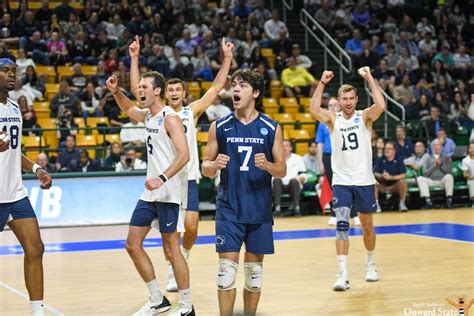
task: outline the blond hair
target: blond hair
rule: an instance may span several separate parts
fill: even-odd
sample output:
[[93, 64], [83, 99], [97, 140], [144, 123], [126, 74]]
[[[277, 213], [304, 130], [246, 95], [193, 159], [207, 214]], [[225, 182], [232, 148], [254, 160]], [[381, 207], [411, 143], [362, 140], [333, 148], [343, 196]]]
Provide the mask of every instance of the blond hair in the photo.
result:
[[340, 96], [344, 93], [351, 92], [349, 91], [354, 91], [356, 95], [358, 95], [357, 90], [354, 86], [346, 84], [345, 84], [341, 86], [338, 91], [338, 96]]

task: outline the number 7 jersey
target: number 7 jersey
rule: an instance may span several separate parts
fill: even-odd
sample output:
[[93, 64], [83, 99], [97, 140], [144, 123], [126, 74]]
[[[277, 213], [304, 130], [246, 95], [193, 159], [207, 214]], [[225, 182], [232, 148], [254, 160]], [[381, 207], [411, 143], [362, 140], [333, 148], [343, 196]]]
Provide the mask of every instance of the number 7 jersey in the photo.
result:
[[244, 223], [257, 223], [272, 222], [272, 176], [266, 171], [260, 169], [255, 166], [254, 154], [264, 153], [268, 161], [273, 162], [272, 151], [277, 127], [277, 123], [260, 113], [255, 120], [246, 125], [240, 122], [233, 113], [216, 121], [216, 137], [218, 145], [218, 153], [226, 155], [230, 157], [226, 168], [222, 169], [220, 175], [221, 179], [218, 189], [216, 219]]
[[375, 185], [375, 180], [372, 168], [372, 160], [371, 131], [366, 127], [362, 117], [362, 111], [355, 111], [355, 114], [349, 119], [345, 119], [342, 112], [337, 112], [334, 126], [330, 136], [332, 149], [331, 162], [333, 173], [333, 178], [332, 185], [360, 186]]
[[22, 183], [21, 154], [22, 126], [22, 116], [18, 104], [13, 101], [8, 97], [6, 104], [0, 103], [0, 131], [7, 133], [10, 137], [10, 145], [9, 149], [3, 152], [0, 152], [0, 183], [1, 187], [0, 192], [0, 203], [4, 203], [15, 202], [27, 196], [27, 195]]

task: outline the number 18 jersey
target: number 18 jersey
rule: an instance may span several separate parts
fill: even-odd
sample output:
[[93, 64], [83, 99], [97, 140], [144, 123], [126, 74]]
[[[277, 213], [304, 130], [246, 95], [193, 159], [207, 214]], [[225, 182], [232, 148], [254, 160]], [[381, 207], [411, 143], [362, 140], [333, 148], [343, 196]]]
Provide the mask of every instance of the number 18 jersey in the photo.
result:
[[230, 157], [226, 168], [222, 169], [220, 174], [221, 180], [218, 189], [216, 219], [242, 223], [251, 223], [256, 224], [268, 222], [272, 222], [272, 176], [266, 171], [260, 169], [255, 166], [254, 154], [264, 153], [268, 161], [273, 162], [272, 151], [277, 127], [277, 123], [259, 112], [256, 119], [246, 125], [242, 124], [232, 113], [216, 122], [216, 136], [218, 144], [218, 153], [226, 155]]
[[330, 136], [332, 149], [331, 162], [333, 173], [333, 178], [332, 185], [360, 186], [375, 185], [375, 180], [372, 169], [371, 131], [367, 129], [362, 117], [362, 111], [356, 111], [354, 115], [349, 119], [345, 119], [341, 111], [337, 113], [333, 130]]

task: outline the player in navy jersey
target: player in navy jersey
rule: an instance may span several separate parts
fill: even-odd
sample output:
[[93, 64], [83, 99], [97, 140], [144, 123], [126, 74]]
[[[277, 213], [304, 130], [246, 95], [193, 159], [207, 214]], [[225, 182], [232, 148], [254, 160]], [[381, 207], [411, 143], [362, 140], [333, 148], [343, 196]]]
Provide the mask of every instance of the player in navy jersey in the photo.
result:
[[246, 249], [244, 257], [245, 288], [243, 294], [245, 315], [255, 315], [263, 282], [263, 255], [274, 253], [272, 226], [272, 196], [271, 183], [272, 177], [281, 178], [286, 175], [286, 162], [283, 154], [282, 133], [277, 123], [266, 116], [256, 111], [256, 105], [260, 103], [264, 92], [263, 78], [255, 70], [239, 70], [232, 75], [233, 97], [234, 112], [212, 124], [209, 131], [207, 150], [202, 166], [203, 176], [214, 177], [220, 169], [221, 182], [218, 189], [216, 219], [216, 250], [219, 254], [219, 266], [217, 280], [220, 315], [232, 315], [236, 294], [235, 278], [239, 267], [239, 255], [242, 244], [245, 243]]
[[44, 286], [43, 281], [43, 269], [42, 260], [44, 248], [41, 238], [37, 219], [22, 182], [22, 170], [31, 171], [36, 174], [40, 181], [42, 189], [49, 189], [52, 184], [51, 176], [38, 165], [22, 154], [21, 150], [22, 128], [22, 116], [18, 104], [8, 97], [8, 92], [13, 90], [15, 85], [17, 67], [11, 58], [0, 58], [0, 137], [0, 193], [0, 231], [2, 231], [7, 223], [19, 241], [25, 254], [24, 263], [24, 277], [30, 300], [31, 313], [35, 316], [44, 316], [43, 301]]

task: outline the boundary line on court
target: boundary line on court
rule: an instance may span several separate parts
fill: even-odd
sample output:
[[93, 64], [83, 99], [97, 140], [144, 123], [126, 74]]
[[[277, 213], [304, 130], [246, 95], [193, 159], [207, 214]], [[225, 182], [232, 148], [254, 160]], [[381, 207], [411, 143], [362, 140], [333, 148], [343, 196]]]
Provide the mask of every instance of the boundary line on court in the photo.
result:
[[[29, 298], [26, 293], [23, 292], [1, 281], [0, 282], [0, 287], [2, 287], [11, 292], [29, 301]], [[58, 310], [53, 307], [48, 305], [45, 302], [43, 305], [45, 310], [46, 310], [52, 313], [57, 316], [63, 316], [66, 314], [64, 314]]]

